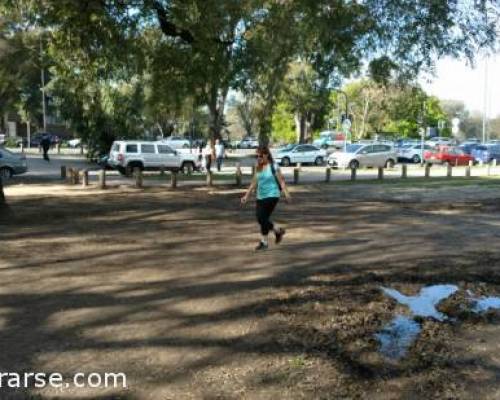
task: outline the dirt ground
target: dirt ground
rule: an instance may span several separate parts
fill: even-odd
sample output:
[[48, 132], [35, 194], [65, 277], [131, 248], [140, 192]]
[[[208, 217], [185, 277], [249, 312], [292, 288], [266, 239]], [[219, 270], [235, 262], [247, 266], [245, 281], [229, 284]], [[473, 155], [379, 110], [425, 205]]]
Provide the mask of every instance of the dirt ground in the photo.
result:
[[[280, 204], [275, 219], [288, 229], [283, 243], [261, 254], [253, 251], [258, 239], [252, 204], [241, 210], [238, 201], [241, 191], [229, 188], [190, 188], [171, 192], [162, 188], [142, 190], [115, 188], [103, 192], [53, 185], [23, 185], [5, 188], [10, 210], [0, 210], [0, 371], [29, 371], [60, 372], [68, 379], [76, 372], [125, 372], [128, 389], [28, 389], [22, 392], [0, 389], [0, 398], [161, 400], [170, 399], [500, 399], [500, 315], [497, 310], [478, 315], [470, 312], [467, 302], [467, 289], [478, 295], [500, 295], [500, 191], [494, 186], [412, 188], [389, 185], [317, 185], [293, 187], [293, 204]], [[455, 284], [460, 290], [438, 307], [453, 318], [447, 321], [421, 320], [422, 331], [404, 359], [397, 361], [382, 357], [375, 336], [391, 318], [408, 310], [383, 294], [380, 287], [391, 287], [410, 296], [425, 286], [438, 283]]]

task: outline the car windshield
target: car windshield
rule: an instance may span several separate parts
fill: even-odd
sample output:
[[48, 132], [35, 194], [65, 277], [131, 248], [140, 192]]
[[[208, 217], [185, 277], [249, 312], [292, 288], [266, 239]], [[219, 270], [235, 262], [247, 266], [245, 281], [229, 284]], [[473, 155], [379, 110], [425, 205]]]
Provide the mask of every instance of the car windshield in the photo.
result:
[[346, 147], [346, 153], [356, 153], [359, 149], [363, 147], [363, 145], [359, 144], [351, 144]]
[[292, 144], [290, 145], [288, 145], [282, 148], [278, 149], [278, 152], [288, 152], [292, 150], [297, 146]]

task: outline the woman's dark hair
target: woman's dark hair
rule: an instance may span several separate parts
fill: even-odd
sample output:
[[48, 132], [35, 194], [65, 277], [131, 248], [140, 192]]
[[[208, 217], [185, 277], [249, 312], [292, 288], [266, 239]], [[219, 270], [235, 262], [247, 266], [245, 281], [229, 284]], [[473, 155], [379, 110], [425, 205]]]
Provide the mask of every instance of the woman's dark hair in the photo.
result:
[[[258, 147], [256, 153], [259, 154], [264, 154], [268, 156], [268, 162], [271, 164], [275, 163], [274, 162], [271, 152], [268, 146], [264, 146], [262, 145]], [[257, 170], [260, 172], [262, 169], [262, 167], [258, 166], [257, 165]]]

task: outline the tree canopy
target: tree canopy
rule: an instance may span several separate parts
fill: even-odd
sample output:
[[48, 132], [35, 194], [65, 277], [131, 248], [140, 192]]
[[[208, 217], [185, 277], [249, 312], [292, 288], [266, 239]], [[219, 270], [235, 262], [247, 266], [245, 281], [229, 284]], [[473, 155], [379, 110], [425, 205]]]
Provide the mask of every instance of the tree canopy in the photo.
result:
[[[33, 36], [35, 42], [43, 41], [45, 66], [51, 74], [47, 86], [54, 105], [60, 107], [63, 115], [88, 143], [103, 146], [118, 135], [136, 135], [145, 130], [172, 125], [171, 121], [181, 116], [188, 120], [198, 110], [207, 110], [209, 137], [218, 137], [225, 125], [224, 114], [229, 91], [236, 90], [253, 99], [260, 138], [264, 141], [270, 136], [273, 124], [273, 112], [284, 95], [297, 117], [306, 120], [327, 104], [328, 90], [339, 86], [344, 78], [366, 71], [375, 83], [410, 82], [424, 69], [431, 70], [435, 59], [447, 55], [472, 59], [479, 49], [492, 49], [495, 43], [500, 5], [494, 0], [469, 1], [465, 0], [366, 0], [362, 2], [333, 0], [109, 0], [71, 1], [49, 0], [3, 0], [0, 5], [2, 29], [0, 45], [0, 75], [9, 78], [0, 87], [3, 109], [18, 103], [27, 115], [39, 115], [34, 94], [36, 85], [28, 72], [22, 73], [23, 82], [9, 66], [13, 57], [35, 70], [40, 54], [32, 51], [15, 55], [6, 49], [24, 48], [15, 44]], [[289, 78], [296, 73], [297, 65], [302, 65], [309, 83], [304, 93], [297, 93], [297, 81]], [[306, 91], [312, 98], [305, 99]]]

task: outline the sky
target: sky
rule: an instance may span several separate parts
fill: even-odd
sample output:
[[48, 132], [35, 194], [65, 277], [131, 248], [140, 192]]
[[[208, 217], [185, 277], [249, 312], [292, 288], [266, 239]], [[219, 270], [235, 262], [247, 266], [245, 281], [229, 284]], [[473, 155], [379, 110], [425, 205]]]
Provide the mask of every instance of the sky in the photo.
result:
[[[482, 114], [484, 109], [485, 77], [485, 57], [477, 59], [474, 68], [470, 66], [463, 60], [458, 60], [450, 58], [444, 58], [436, 63], [436, 75], [429, 84], [428, 79], [421, 78], [420, 82], [425, 91], [429, 94], [436, 96], [441, 99], [452, 100], [460, 100], [464, 102], [468, 110], [472, 112], [476, 111]], [[489, 58], [487, 62], [487, 94], [488, 104], [487, 113], [488, 117], [493, 118], [500, 116], [500, 53]]]

